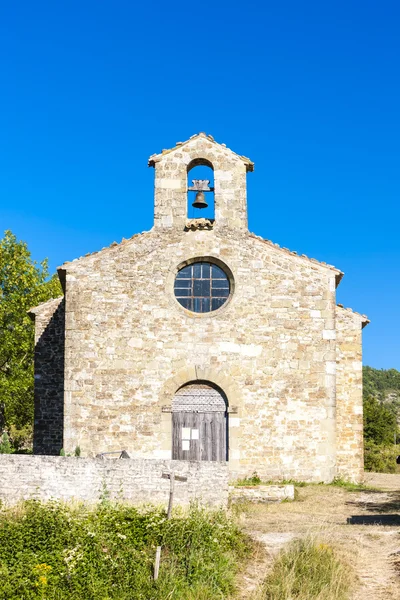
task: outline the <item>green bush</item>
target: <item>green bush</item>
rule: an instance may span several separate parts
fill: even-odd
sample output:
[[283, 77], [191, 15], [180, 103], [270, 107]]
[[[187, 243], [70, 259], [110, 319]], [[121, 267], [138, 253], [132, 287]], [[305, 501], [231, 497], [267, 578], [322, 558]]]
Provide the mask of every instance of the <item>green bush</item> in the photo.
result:
[[262, 484], [262, 480], [261, 479], [258, 475], [256, 471], [254, 471], [252, 475], [248, 477], [235, 481], [235, 486], [239, 487], [242, 486], [257, 486]]
[[17, 453], [24, 453], [24, 454], [32, 452], [33, 434], [33, 423], [30, 423], [19, 429], [12, 424], [9, 427], [9, 433], [10, 443], [13, 450]]
[[[19, 507], [0, 510], [0, 598], [6, 600], [28, 600], [42, 598], [57, 600], [84, 598], [88, 600], [108, 599], [123, 600], [182, 600], [197, 599], [208, 600], [227, 597], [233, 592], [235, 575], [238, 565], [247, 552], [247, 544], [244, 537], [223, 511], [207, 511], [193, 506], [188, 513], [175, 514], [171, 520], [166, 520], [164, 511], [156, 508], [139, 509], [131, 506], [102, 504], [90, 509], [82, 505], [76, 508], [60, 503], [41, 504], [37, 501], [28, 501]], [[157, 582], [153, 581], [153, 566], [157, 544], [162, 546], [160, 573]]]
[[310, 538], [293, 541], [289, 546], [278, 555], [271, 572], [267, 577], [264, 584], [263, 593], [264, 600], [348, 600], [349, 592], [351, 581], [351, 573], [348, 567], [339, 558], [331, 546], [325, 543], [320, 543]]
[[377, 444], [392, 445], [397, 435], [397, 428], [398, 430], [396, 415], [384, 404], [374, 397], [370, 396], [364, 399], [363, 404], [364, 415], [363, 413], [364, 427], [364, 438], [366, 442], [372, 442]]
[[396, 458], [400, 453], [400, 447], [392, 445], [390, 446], [376, 444], [372, 442], [365, 443], [364, 454], [364, 466], [365, 470], [369, 471], [387, 473], [395, 473], [397, 468], [396, 465]]
[[367, 486], [361, 483], [355, 483], [344, 478], [339, 476], [334, 478], [332, 482], [328, 485], [345, 489], [350, 492], [367, 491], [374, 491], [375, 488], [370, 487], [372, 486]]
[[1, 435], [0, 440], [0, 454], [9, 454], [13, 451], [12, 450], [9, 438], [7, 433], [5, 432]]

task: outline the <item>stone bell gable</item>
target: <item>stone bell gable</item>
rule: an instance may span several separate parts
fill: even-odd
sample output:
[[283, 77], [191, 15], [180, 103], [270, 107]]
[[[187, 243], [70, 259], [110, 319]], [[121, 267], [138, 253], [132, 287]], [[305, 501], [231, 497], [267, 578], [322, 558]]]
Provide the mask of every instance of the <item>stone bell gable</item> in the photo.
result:
[[[336, 287], [344, 274], [336, 268], [278, 246], [247, 231], [246, 172], [253, 170], [253, 162], [216, 143], [210, 136], [200, 134], [170, 150], [150, 157], [149, 165], [155, 167], [155, 220], [153, 229], [63, 265], [58, 269], [66, 296], [57, 322], [63, 325], [62, 331], [50, 324], [57, 304], [35, 310], [37, 334], [36, 372], [43, 377], [36, 380], [35, 448], [58, 454], [61, 446], [69, 453], [78, 445], [85, 456], [125, 449], [130, 456], [165, 459], [227, 461], [233, 477], [258, 472], [262, 477], [330, 482], [337, 473], [355, 480], [362, 474], [361, 328], [368, 322], [365, 317], [336, 306]], [[213, 169], [214, 219], [188, 218], [188, 171], [199, 164]], [[53, 362], [58, 361], [63, 378], [51, 381]], [[49, 436], [62, 420], [62, 439]], [[199, 187], [211, 195], [211, 186]]]
[[182, 230], [187, 220], [187, 179], [188, 173], [193, 166], [203, 165], [211, 167], [214, 171], [215, 191], [215, 224], [217, 228], [230, 228], [238, 230], [247, 230], [246, 172], [253, 171], [254, 165], [250, 159], [236, 154], [224, 145], [216, 143], [212, 137], [200, 132], [185, 142], [178, 142], [175, 148], [150, 156], [149, 165], [155, 168], [155, 201], [154, 228], [176, 228]]

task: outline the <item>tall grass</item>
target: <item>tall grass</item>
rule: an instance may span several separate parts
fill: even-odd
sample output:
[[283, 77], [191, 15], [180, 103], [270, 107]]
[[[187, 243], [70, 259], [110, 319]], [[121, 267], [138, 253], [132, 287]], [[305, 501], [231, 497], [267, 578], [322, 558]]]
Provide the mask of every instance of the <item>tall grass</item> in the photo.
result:
[[[235, 574], [248, 549], [246, 540], [224, 511], [208, 511], [194, 506], [186, 513], [177, 513], [168, 521], [163, 510], [152, 507], [141, 509], [130, 506], [104, 503], [92, 508], [82, 505], [75, 508], [65, 504], [52, 502], [44, 504], [29, 500], [14, 509], [0, 509], [0, 600], [31, 600], [35, 599], [58, 600], [212, 600], [229, 597], [235, 591]], [[153, 581], [153, 566], [156, 548], [160, 544], [163, 549], [158, 581]]]
[[351, 570], [337, 555], [333, 548], [328, 544], [320, 542], [310, 537], [294, 541], [278, 555], [272, 570], [265, 580], [261, 596], [262, 600], [348, 600], [352, 577]]

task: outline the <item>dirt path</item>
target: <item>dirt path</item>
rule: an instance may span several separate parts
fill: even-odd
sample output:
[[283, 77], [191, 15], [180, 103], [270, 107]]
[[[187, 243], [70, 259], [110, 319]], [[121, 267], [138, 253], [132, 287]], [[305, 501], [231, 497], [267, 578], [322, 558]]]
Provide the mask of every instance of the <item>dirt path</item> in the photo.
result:
[[388, 491], [374, 491], [351, 492], [341, 488], [315, 485], [297, 489], [298, 497], [295, 502], [290, 503], [263, 505], [247, 505], [238, 517], [244, 530], [260, 543], [255, 558], [241, 578], [242, 600], [258, 600], [261, 596], [255, 592], [272, 564], [274, 555], [287, 543], [295, 537], [312, 534], [329, 541], [337, 547], [348, 562], [354, 566], [358, 581], [356, 582], [351, 600], [400, 600], [400, 475], [366, 474], [366, 484]]
[[376, 487], [382, 490], [387, 491], [396, 491], [400, 493], [400, 474], [370, 473], [366, 472], [364, 477], [365, 485], [370, 486]]

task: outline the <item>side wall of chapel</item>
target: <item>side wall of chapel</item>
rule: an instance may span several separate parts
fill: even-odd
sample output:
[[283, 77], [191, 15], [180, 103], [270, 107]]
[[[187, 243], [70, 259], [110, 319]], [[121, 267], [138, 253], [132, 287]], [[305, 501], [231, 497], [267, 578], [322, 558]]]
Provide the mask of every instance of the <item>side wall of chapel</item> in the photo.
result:
[[34, 375], [35, 379], [34, 396], [34, 427], [33, 448], [34, 454], [58, 455], [63, 447], [64, 378], [65, 303], [64, 298], [58, 298], [47, 302], [36, 308], [31, 313], [35, 319], [35, 366]]
[[336, 311], [337, 353], [336, 396], [337, 418], [337, 475], [354, 481], [361, 481], [363, 477], [364, 464], [363, 449], [363, 406], [362, 383], [362, 322], [359, 315], [337, 305]]

